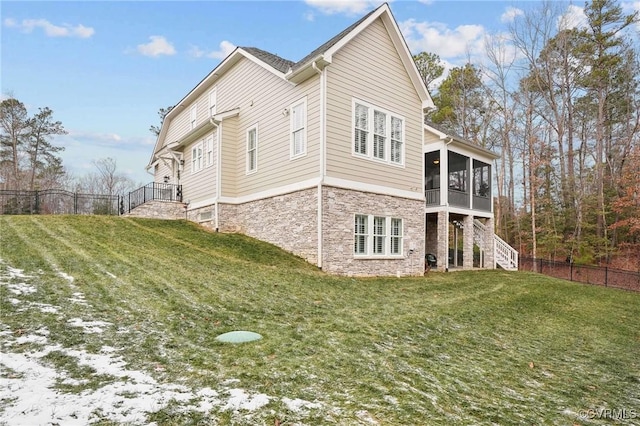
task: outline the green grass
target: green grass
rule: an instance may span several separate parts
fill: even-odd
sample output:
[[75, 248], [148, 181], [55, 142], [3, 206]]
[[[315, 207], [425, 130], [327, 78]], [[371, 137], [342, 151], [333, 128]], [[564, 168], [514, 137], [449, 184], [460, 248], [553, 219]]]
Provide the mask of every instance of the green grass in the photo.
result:
[[[0, 325], [15, 335], [47, 328], [49, 343], [97, 354], [105, 346], [115, 347], [129, 368], [146, 372], [162, 383], [180, 383], [194, 390], [240, 388], [272, 397], [269, 404], [249, 414], [215, 407], [208, 413], [179, 411], [177, 401], [149, 414], [149, 420], [164, 424], [295, 424], [559, 424], [612, 424], [613, 419], [579, 417], [580, 410], [627, 409], [627, 417], [615, 424], [638, 424], [640, 417], [640, 294], [566, 282], [530, 273], [509, 273], [501, 271], [430, 273], [425, 277], [363, 279], [327, 276], [306, 262], [267, 244], [239, 235], [208, 233], [192, 223], [104, 217], [25, 216], [0, 218], [0, 272], [9, 267], [23, 269], [38, 291], [21, 296], [24, 301], [59, 307], [57, 314], [13, 304], [8, 286], [0, 286]], [[60, 383], [61, 392], [79, 392], [107, 384], [118, 379], [76, 365], [65, 353], [51, 352], [42, 360], [83, 383], [77, 386]], [[234, 346], [217, 342], [216, 335], [238, 329], [259, 332], [264, 339]], [[86, 333], [68, 323], [72, 318], [109, 323], [101, 333]], [[300, 398], [320, 406], [296, 412], [286, 408], [282, 398]], [[2, 347], [2, 351], [28, 352], [41, 348], [38, 342]], [[69, 301], [81, 292], [87, 305]], [[61, 272], [75, 278], [71, 284]]]

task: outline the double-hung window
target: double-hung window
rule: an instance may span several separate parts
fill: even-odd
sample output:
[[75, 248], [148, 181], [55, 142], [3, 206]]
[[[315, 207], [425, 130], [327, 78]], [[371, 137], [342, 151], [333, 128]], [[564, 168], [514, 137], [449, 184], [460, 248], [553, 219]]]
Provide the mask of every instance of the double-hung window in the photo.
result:
[[389, 256], [391, 257], [402, 256], [403, 250], [403, 228], [402, 219], [398, 218], [370, 215], [365, 215], [355, 214], [354, 231], [354, 255], [359, 256]]
[[209, 106], [209, 117], [212, 117], [211, 118], [216, 114], [217, 110], [217, 97], [216, 90], [214, 90], [209, 93], [209, 98], [208, 102]]
[[368, 216], [364, 215], [355, 215], [355, 231], [354, 252], [355, 254], [366, 255], [368, 251], [367, 247], [368, 233]]
[[208, 136], [205, 142], [205, 166], [210, 168], [213, 164], [213, 149], [214, 151], [213, 142], [213, 136]]
[[353, 99], [353, 154], [357, 156], [396, 165], [404, 165], [404, 118], [398, 115], [362, 101]]
[[247, 130], [246, 135], [246, 173], [249, 174], [257, 171], [258, 137], [257, 124]]
[[295, 158], [306, 154], [307, 139], [306, 130], [306, 109], [307, 111], [306, 97], [291, 106], [290, 111], [290, 122], [291, 144], [290, 157]]
[[196, 126], [197, 110], [197, 106], [195, 105], [191, 107], [190, 114], [190, 130], [193, 130]]
[[201, 142], [192, 147], [191, 152], [191, 157], [192, 155], [191, 161], [192, 165], [191, 170], [192, 173], [195, 173], [199, 171], [203, 168], [203, 143]]

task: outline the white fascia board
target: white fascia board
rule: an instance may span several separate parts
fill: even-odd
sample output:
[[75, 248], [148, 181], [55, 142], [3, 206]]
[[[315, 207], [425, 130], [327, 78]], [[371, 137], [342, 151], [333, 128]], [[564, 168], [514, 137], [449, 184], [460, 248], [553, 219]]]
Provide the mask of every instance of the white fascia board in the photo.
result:
[[435, 128], [430, 126], [427, 124], [423, 124], [423, 128], [431, 133], [435, 134], [437, 136], [441, 139], [444, 139], [448, 137], [449, 136], [445, 133]]
[[237, 48], [238, 52], [244, 56], [244, 57], [253, 62], [259, 66], [272, 73], [282, 79], [286, 80], [285, 74], [277, 70], [271, 66], [267, 64], [241, 48]]
[[417, 192], [379, 185], [355, 181], [328, 176], [324, 178], [324, 184], [328, 186], [332, 186], [344, 189], [349, 189], [363, 192], [367, 192], [404, 198], [423, 201], [426, 199], [423, 191]]
[[381, 15], [382, 21], [386, 28], [405, 68], [422, 102], [422, 106], [423, 110], [428, 109], [435, 108], [435, 105], [421, 76], [414, 61], [410, 51], [393, 15], [388, 5], [385, 3]]

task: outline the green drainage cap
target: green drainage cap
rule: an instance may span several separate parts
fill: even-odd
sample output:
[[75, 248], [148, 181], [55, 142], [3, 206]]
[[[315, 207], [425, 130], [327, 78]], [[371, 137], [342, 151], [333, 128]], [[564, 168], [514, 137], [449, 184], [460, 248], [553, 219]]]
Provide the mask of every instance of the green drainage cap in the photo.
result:
[[263, 337], [259, 334], [254, 332], [248, 331], [232, 331], [220, 335], [216, 337], [216, 340], [223, 342], [230, 343], [241, 343], [253, 341], [261, 339]]

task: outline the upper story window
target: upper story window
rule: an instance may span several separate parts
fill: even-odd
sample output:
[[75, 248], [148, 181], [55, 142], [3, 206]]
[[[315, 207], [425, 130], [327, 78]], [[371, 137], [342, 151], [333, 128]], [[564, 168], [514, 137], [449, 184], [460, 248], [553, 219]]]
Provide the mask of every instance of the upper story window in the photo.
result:
[[213, 142], [213, 136], [210, 136], [206, 139], [205, 144], [205, 167], [209, 167], [213, 165], [213, 153], [214, 149]]
[[217, 93], [215, 89], [210, 92], [209, 93], [208, 106], [209, 104], [209, 117], [213, 117], [217, 112]]
[[306, 154], [307, 144], [307, 134], [306, 132], [307, 122], [306, 118], [307, 114], [307, 108], [306, 97], [291, 106], [290, 109], [290, 123], [291, 145], [290, 155], [292, 159]]
[[190, 111], [190, 130], [192, 130], [196, 127], [197, 107], [196, 105], [193, 105]]
[[359, 100], [353, 99], [353, 154], [375, 160], [398, 165], [404, 165], [404, 118], [398, 115]]
[[202, 170], [203, 166], [203, 142], [200, 142], [192, 147], [191, 152], [191, 166], [192, 164], [191, 170], [192, 174]]
[[258, 129], [256, 124], [247, 130], [246, 135], [246, 173], [249, 174], [257, 171], [258, 140]]

